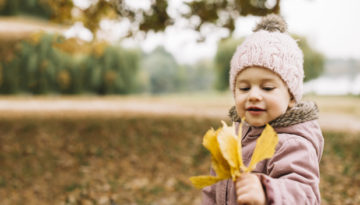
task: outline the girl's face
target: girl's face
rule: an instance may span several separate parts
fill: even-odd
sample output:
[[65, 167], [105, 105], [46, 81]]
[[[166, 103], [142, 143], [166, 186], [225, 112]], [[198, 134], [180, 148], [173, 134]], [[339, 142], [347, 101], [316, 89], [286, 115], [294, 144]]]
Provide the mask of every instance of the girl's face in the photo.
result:
[[277, 74], [267, 69], [259, 67], [249, 67], [240, 72], [236, 78], [235, 91], [235, 99], [236, 109], [239, 116], [244, 117], [249, 124], [257, 127], [262, 126], [278, 117], [282, 114], [286, 112], [287, 109], [295, 104], [295, 100], [292, 99], [290, 95], [287, 87], [285, 84]]

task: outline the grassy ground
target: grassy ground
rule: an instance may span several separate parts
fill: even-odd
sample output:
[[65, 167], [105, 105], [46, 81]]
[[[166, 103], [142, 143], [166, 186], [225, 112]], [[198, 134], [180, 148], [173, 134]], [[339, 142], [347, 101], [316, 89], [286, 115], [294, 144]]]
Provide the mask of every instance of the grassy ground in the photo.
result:
[[126, 117], [128, 118], [83, 119], [79, 118], [50, 120], [42, 118], [1, 120], [0, 125], [0, 204], [110, 204], [111, 200], [119, 204], [190, 204], [199, 199], [199, 192], [191, 187], [187, 177], [192, 175], [208, 172], [208, 165], [207, 155], [200, 146], [203, 131], [216, 124], [213, 120], [189, 118]]
[[[5, 205], [10, 204], [117, 204], [125, 205], [158, 204], [200, 204], [200, 192], [191, 186], [188, 177], [208, 173], [210, 163], [209, 155], [201, 145], [202, 136], [208, 128], [221, 126], [219, 119], [201, 118], [186, 116], [148, 116], [144, 115], [122, 116], [79, 116], [73, 117], [65, 116], [56, 118], [41, 115], [29, 117], [20, 116], [2, 117], [0, 123], [0, 204]], [[325, 148], [323, 158], [321, 162], [321, 187], [323, 204], [360, 204], [360, 197], [357, 193], [360, 184], [360, 153], [358, 149], [360, 145], [360, 133], [347, 134], [336, 132], [325, 132]]]

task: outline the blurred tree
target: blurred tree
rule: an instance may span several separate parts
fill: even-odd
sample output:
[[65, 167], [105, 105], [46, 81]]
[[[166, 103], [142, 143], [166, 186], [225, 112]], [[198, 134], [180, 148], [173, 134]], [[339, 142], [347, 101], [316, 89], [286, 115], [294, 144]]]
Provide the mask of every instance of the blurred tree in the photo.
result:
[[182, 92], [186, 92], [207, 91], [212, 90], [213, 88], [214, 75], [213, 62], [212, 60], [205, 59], [199, 61], [194, 64], [188, 65], [189, 64], [181, 65], [177, 68], [179, 69], [178, 76], [179, 85], [178, 85], [180, 89], [178, 91]]
[[[139, 56], [140, 52], [137, 50], [132, 50], [111, 46], [104, 42], [94, 42], [86, 44], [59, 36], [46, 34], [36, 34], [29, 39], [15, 43], [15, 50], [12, 55], [0, 56], [0, 93], [10, 94], [19, 93], [42, 94], [54, 93], [73, 94], [87, 93], [104, 94], [112, 93], [125, 94], [135, 92], [138, 82], [137, 73], [139, 69]], [[71, 49], [75, 45], [76, 49]]]
[[164, 47], [159, 47], [150, 53], [144, 55], [141, 65], [142, 70], [140, 77], [142, 82], [141, 89], [142, 92], [148, 92], [154, 94], [156, 94], [186, 92], [200, 91], [211, 90], [213, 85], [214, 78], [213, 65], [213, 61], [209, 60], [202, 60], [191, 65], [187, 64], [179, 65], [171, 54], [164, 49]]
[[72, 80], [69, 72], [76, 66], [74, 59], [69, 55], [61, 51], [55, 47], [52, 46], [59, 41], [63, 40], [63, 37], [59, 37], [51, 35], [44, 35], [41, 33], [34, 35], [29, 39], [19, 42], [16, 46], [16, 50], [11, 60], [3, 63], [3, 82], [0, 87], [0, 92], [10, 94], [17, 93], [21, 93], [44, 94], [58, 92], [65, 92], [69, 93], [70, 87], [72, 84]]
[[[96, 31], [99, 27], [101, 19], [107, 18], [110, 19], [128, 20], [131, 25], [128, 30], [127, 36], [133, 36], [140, 32], [159, 31], [164, 31], [167, 26], [173, 25], [181, 16], [182, 20], [187, 19], [189, 23], [189, 27], [197, 31], [201, 30], [202, 26], [208, 24], [227, 29], [231, 32], [235, 29], [234, 22], [240, 16], [252, 15], [261, 16], [271, 13], [280, 13], [280, 0], [235, 0], [231, 1], [223, 0], [213, 0], [207, 1], [203, 0], [183, 1], [183, 7], [188, 7], [185, 9], [176, 9], [179, 15], [169, 14], [169, 4], [167, 0], [148, 0], [149, 8], [144, 9], [131, 7], [126, 0], [107, 0], [87, 1], [90, 6], [83, 8], [77, 8], [71, 0], [53, 0], [49, 1], [43, 0], [2, 0], [0, 4], [0, 14], [5, 15], [12, 15], [24, 13], [43, 17], [61, 23], [71, 24], [75, 21], [82, 21], [86, 27], [96, 35]], [[198, 19], [192, 22], [191, 19]]]
[[213, 89], [214, 81], [214, 68], [213, 61], [211, 60], [205, 60], [205, 59], [197, 62], [193, 65], [189, 66], [186, 67], [186, 91], [204, 91]]
[[149, 80], [147, 80], [149, 83], [148, 88], [146, 91], [154, 94], [167, 93], [175, 92], [181, 90], [180, 83], [180, 79], [184, 76], [179, 73], [179, 66], [173, 56], [169, 53], [162, 47], [158, 47], [152, 52], [144, 57], [143, 61], [141, 66], [144, 71], [148, 73]]
[[312, 48], [311, 47], [307, 41], [305, 37], [297, 36], [298, 35], [293, 35], [294, 39], [299, 39], [298, 43], [300, 48], [303, 50], [304, 56], [304, 70], [305, 76], [304, 81], [306, 82], [310, 80], [318, 77], [322, 74], [324, 70], [325, 58], [321, 53]]
[[139, 52], [136, 50], [125, 50], [119, 47], [113, 46], [104, 47], [104, 51], [101, 56], [97, 57], [98, 54], [94, 54], [89, 58], [93, 58], [97, 61], [95, 64], [96, 66], [91, 79], [97, 79], [94, 81], [100, 81], [97, 83], [97, 93], [102, 94], [127, 94], [135, 91], [136, 85], [136, 77], [139, 67]]
[[0, 15], [10, 16], [19, 15], [29, 15], [36, 16], [49, 19], [50, 18], [52, 13], [48, 8], [48, 7], [44, 2], [43, 0], [25, 0], [27, 1], [21, 0], [1, 0], [0, 3]]
[[215, 73], [216, 75], [215, 88], [220, 91], [223, 91], [228, 89], [229, 80], [230, 62], [231, 59], [237, 47], [243, 40], [244, 39], [236, 39], [228, 38], [230, 39], [225, 39], [219, 42], [217, 52], [215, 58]]

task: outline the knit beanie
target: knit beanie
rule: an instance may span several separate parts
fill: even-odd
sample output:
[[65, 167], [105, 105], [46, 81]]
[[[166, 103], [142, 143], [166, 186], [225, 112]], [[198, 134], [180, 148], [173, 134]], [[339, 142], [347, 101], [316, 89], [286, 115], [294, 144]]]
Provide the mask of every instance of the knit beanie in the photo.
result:
[[231, 60], [230, 71], [230, 88], [235, 96], [235, 83], [237, 75], [246, 68], [256, 66], [268, 69], [278, 74], [288, 87], [296, 102], [300, 102], [303, 91], [303, 80], [304, 76], [303, 65], [303, 54], [297, 43], [287, 32], [287, 26], [285, 21], [279, 15], [271, 14], [262, 18], [255, 28], [253, 33], [245, 39], [243, 43], [239, 45]]

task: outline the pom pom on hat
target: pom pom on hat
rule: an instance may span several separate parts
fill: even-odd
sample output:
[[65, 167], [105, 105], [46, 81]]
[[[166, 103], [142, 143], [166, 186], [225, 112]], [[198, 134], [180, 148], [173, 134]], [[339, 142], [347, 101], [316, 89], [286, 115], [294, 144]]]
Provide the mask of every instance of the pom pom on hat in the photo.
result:
[[256, 32], [260, 30], [265, 30], [271, 32], [280, 31], [278, 32], [285, 33], [287, 30], [287, 25], [283, 18], [280, 17], [280, 16], [273, 14], [269, 14], [259, 22], [253, 30], [253, 32]]
[[279, 15], [271, 14], [263, 18], [256, 26], [254, 30], [254, 33], [247, 37], [243, 43], [238, 47], [232, 58], [230, 68], [230, 88], [235, 95], [235, 81], [238, 74], [247, 67], [257, 66], [266, 68], [278, 74], [285, 83], [297, 103], [301, 100], [303, 89], [303, 80], [304, 76], [303, 65], [303, 54], [297, 43], [287, 32], [287, 24]]

